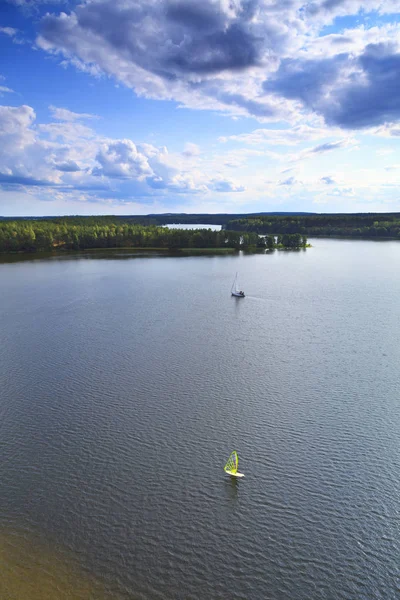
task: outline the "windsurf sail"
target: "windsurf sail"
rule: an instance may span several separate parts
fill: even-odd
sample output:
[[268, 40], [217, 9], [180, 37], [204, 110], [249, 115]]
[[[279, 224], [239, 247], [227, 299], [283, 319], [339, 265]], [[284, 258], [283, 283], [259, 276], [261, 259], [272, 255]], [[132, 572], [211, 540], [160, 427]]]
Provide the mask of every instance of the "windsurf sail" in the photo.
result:
[[224, 467], [225, 472], [229, 474], [235, 475], [238, 471], [238, 455], [236, 451], [233, 451], [230, 455], [227, 462]]

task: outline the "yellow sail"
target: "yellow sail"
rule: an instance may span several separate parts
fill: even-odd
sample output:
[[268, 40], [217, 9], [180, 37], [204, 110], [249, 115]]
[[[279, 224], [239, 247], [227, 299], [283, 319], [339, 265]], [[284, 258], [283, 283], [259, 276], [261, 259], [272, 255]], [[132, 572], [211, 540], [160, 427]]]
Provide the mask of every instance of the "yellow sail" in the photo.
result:
[[233, 451], [230, 455], [227, 462], [224, 467], [225, 472], [232, 475], [236, 475], [238, 471], [238, 455], [236, 451]]

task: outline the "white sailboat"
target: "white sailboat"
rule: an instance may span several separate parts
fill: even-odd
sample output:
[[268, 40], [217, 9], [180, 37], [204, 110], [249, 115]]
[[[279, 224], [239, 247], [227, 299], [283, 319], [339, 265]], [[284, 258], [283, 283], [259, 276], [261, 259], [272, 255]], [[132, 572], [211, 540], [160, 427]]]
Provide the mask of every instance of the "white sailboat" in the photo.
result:
[[243, 291], [238, 288], [237, 280], [238, 274], [236, 271], [236, 275], [232, 285], [231, 291], [231, 295], [237, 297], [245, 297], [245, 295]]

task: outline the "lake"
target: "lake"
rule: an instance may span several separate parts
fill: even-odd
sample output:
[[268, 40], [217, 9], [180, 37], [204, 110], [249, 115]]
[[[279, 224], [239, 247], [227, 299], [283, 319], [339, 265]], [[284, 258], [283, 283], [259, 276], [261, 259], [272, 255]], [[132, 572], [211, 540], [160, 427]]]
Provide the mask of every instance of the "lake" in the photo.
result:
[[[396, 270], [400, 261], [400, 242], [317, 240], [305, 251], [253, 255], [178, 257], [71, 255], [0, 264], [0, 595], [7, 600], [111, 599], [116, 600], [245, 600], [398, 599], [400, 591], [400, 380], [400, 279]], [[230, 479], [222, 469], [233, 449], [238, 450], [243, 480]], [[229, 296], [236, 271], [246, 299]]]
[[177, 224], [172, 224], [164, 225], [162, 226], [171, 229], [182, 229], [187, 230], [187, 229], [191, 230], [196, 229], [210, 229], [213, 231], [220, 231], [222, 227], [220, 226], [222, 225], [208, 224], [183, 224], [175, 223]]

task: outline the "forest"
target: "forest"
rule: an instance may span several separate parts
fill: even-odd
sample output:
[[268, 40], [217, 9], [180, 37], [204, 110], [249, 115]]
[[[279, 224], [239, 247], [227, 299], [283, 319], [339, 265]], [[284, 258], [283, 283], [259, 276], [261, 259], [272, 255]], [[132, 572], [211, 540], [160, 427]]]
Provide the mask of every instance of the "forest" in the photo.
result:
[[305, 234], [310, 237], [336, 237], [393, 238], [400, 239], [400, 213], [385, 213], [381, 214], [366, 213], [362, 214], [334, 214], [282, 215], [271, 215], [245, 216], [229, 220], [225, 225], [229, 230], [252, 232], [260, 234], [292, 234], [296, 233]]
[[[134, 226], [159, 227], [163, 225], [176, 223], [193, 225], [198, 224], [221, 225], [226, 232], [236, 232], [253, 233], [262, 235], [299, 234], [309, 237], [348, 237], [371, 238], [389, 238], [400, 239], [400, 213], [323, 214], [309, 213], [284, 213], [272, 212], [270, 213], [233, 214], [193, 214], [177, 213], [122, 216], [68, 217], [12, 218], [0, 218], [0, 223], [14, 221], [18, 223], [24, 222], [51, 223], [61, 226], [100, 227], [109, 226], [112, 230], [119, 227]], [[228, 233], [228, 239], [235, 239], [232, 233]]]
[[0, 220], [0, 253], [23, 252], [43, 252], [69, 250], [81, 250], [103, 248], [147, 248], [171, 250], [216, 248], [220, 249], [247, 250], [256, 250], [293, 249], [307, 246], [307, 237], [303, 234], [295, 233], [291, 234], [269, 235], [261, 238], [257, 232], [224, 229], [220, 231], [214, 231], [210, 229], [170, 229], [161, 226], [136, 224], [130, 219], [107, 217], [62, 217], [58, 218], [6, 220]]
[[[254, 250], [307, 247], [307, 237], [319, 237], [387, 238], [400, 239], [400, 213], [323, 214], [301, 213], [260, 213], [243, 215], [171, 214], [166, 215], [120, 216], [0, 218], [0, 252], [31, 252], [92, 249], [97, 248], [149, 248], [170, 250], [189, 249], [209, 249]], [[170, 223], [222, 225], [222, 231], [213, 231], [209, 229], [169, 229], [162, 226]]]

